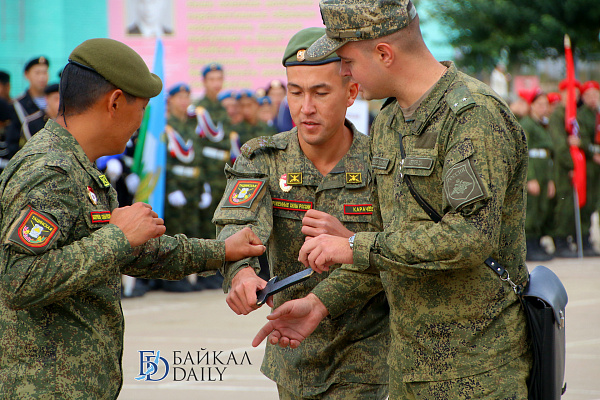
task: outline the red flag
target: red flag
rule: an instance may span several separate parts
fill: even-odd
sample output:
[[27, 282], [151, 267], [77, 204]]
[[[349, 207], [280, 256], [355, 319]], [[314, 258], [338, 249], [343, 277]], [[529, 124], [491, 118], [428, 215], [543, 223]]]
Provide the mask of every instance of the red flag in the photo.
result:
[[[565, 55], [567, 79], [567, 97], [565, 119], [565, 128], [569, 136], [580, 137], [579, 126], [576, 119], [577, 113], [577, 102], [575, 90], [575, 71], [570, 39], [568, 35], [565, 35], [564, 40]], [[586, 202], [586, 165], [585, 156], [582, 150], [576, 146], [570, 146], [569, 150], [574, 164], [574, 171], [572, 181], [574, 187], [578, 194], [579, 208], [582, 208]]]

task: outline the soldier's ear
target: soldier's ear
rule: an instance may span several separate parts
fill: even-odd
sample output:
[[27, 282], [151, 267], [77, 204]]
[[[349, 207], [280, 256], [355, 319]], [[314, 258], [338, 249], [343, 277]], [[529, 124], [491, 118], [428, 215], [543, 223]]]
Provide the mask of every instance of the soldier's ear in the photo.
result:
[[354, 82], [350, 82], [348, 86], [348, 94], [347, 107], [349, 107], [353, 105], [358, 95], [359, 91], [359, 86], [358, 84]]
[[382, 62], [385, 67], [388, 67], [393, 64], [394, 58], [395, 60], [395, 55], [394, 50], [390, 44], [383, 42], [379, 42], [375, 47], [374, 51], [378, 61]]

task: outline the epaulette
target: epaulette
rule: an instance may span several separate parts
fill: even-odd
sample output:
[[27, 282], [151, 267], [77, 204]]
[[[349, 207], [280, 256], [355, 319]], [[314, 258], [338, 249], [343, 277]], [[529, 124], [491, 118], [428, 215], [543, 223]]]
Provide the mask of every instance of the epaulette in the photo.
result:
[[382, 110], [389, 105], [394, 101], [397, 99], [394, 97], [390, 97], [386, 99], [386, 100], [382, 106], [380, 110]]
[[57, 171], [66, 175], [68, 175], [71, 170], [73, 166], [71, 162], [67, 160], [63, 159], [56, 157], [58, 158], [49, 158], [44, 165], [45, 168], [51, 169]]
[[263, 136], [256, 138], [251, 139], [244, 144], [241, 149], [241, 154], [247, 158], [251, 158], [256, 151], [260, 149], [266, 148], [285, 149], [287, 146], [287, 142], [278, 139], [281, 134], [273, 136]]
[[472, 94], [466, 85], [457, 85], [448, 92], [446, 96], [446, 100], [449, 106], [453, 112], [457, 115], [475, 106], [477, 104], [473, 98]]

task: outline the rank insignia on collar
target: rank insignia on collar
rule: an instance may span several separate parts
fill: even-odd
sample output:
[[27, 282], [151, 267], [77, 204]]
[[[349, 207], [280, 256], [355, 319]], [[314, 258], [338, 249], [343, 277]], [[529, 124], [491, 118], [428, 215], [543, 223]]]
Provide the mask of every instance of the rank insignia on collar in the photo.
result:
[[279, 180], [279, 185], [282, 191], [287, 192], [289, 192], [292, 188], [292, 186], [287, 185], [287, 174], [282, 174]]
[[103, 174], [99, 176], [99, 178], [102, 183], [104, 187], [109, 187], [110, 185], [110, 183], [106, 176]]
[[265, 184], [265, 180], [242, 179], [238, 179], [229, 194], [225, 203], [222, 207], [228, 208], [229, 207], [251, 208], [255, 200], [259, 197]]
[[287, 173], [287, 185], [302, 185], [302, 173]]
[[9, 237], [9, 240], [36, 254], [41, 254], [57, 239], [58, 226], [50, 216], [44, 213], [30, 207], [23, 211], [21, 220], [17, 224], [15, 228]]
[[87, 187], [88, 195], [88, 196], [93, 205], [97, 205], [97, 197], [93, 190], [90, 186]]
[[362, 183], [362, 173], [347, 172], [346, 175], [346, 183], [351, 184], [358, 184]]

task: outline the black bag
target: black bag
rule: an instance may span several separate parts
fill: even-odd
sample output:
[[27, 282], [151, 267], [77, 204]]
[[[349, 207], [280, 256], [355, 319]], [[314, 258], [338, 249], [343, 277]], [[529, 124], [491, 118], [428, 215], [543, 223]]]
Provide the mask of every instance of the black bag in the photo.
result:
[[[528, 383], [528, 400], [559, 400], [566, 390], [566, 383], [564, 383], [565, 359], [565, 310], [568, 299], [566, 291], [560, 279], [549, 269], [543, 266], [537, 266], [530, 274], [528, 284], [524, 289], [512, 282], [508, 273], [504, 268], [492, 258], [488, 258], [484, 263], [489, 267], [504, 281], [509, 283], [519, 298], [524, 308], [529, 325], [533, 362]], [[442, 217], [415, 189], [409, 175], [404, 175], [404, 179], [412, 195], [421, 207], [435, 223], [441, 222]], [[402, 158], [406, 158], [400, 134], [400, 149]]]
[[530, 274], [529, 282], [520, 296], [523, 305], [526, 312], [532, 341], [531, 346], [533, 358], [533, 365], [528, 384], [529, 400], [559, 400], [566, 389], [566, 382], [563, 387], [565, 367], [565, 308], [568, 301], [566, 290], [557, 276], [549, 269], [543, 266], [537, 266]]

